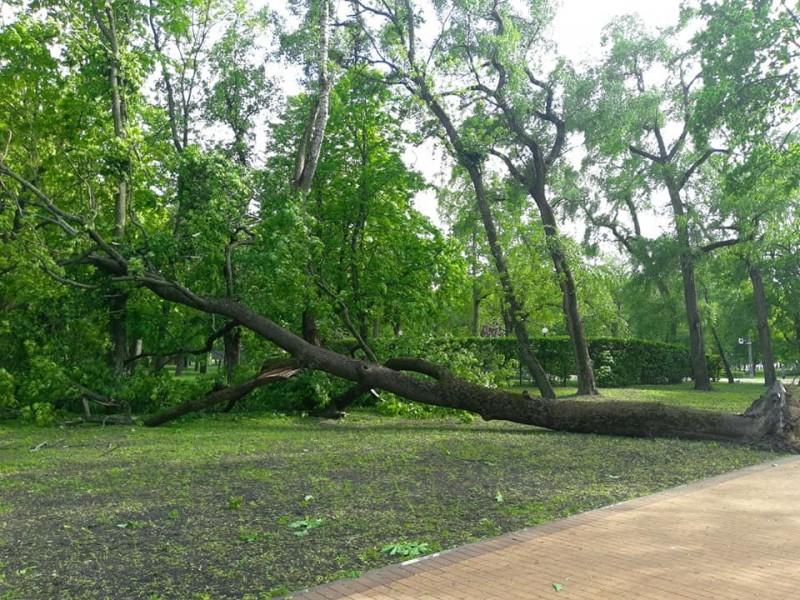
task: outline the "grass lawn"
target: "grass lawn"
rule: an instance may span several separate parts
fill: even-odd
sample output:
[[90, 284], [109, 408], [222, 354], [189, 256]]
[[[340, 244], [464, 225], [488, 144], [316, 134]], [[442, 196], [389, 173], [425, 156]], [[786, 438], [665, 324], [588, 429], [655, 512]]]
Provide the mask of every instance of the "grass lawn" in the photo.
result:
[[[108, 427], [45, 429], [0, 424], [0, 597], [4, 599], [142, 598], [147, 599], [265, 598], [402, 560], [380, 552], [386, 544], [419, 541], [435, 551], [627, 499], [773, 458], [770, 452], [715, 443], [617, 438], [557, 433], [501, 422], [467, 424], [448, 419], [410, 421], [357, 412], [340, 422], [273, 416], [207, 416], [155, 429]], [[719, 386], [713, 394], [696, 393], [683, 386], [606, 391], [605, 395], [740, 411], [762, 390], [756, 385]]]
[[[727, 412], [742, 413], [758, 397], [766, 391], [766, 387], [759, 383], [737, 383], [733, 385], [719, 382], [714, 384], [714, 391], [710, 393], [693, 390], [693, 383], [680, 383], [682, 384], [642, 386], [634, 388], [605, 388], [601, 390], [602, 399], [610, 399], [632, 401], [657, 402], [680, 406]], [[578, 389], [574, 387], [559, 387], [554, 389], [558, 396], [574, 395]], [[525, 388], [532, 395], [538, 395], [538, 390], [532, 386], [517, 386], [508, 388], [519, 393]]]

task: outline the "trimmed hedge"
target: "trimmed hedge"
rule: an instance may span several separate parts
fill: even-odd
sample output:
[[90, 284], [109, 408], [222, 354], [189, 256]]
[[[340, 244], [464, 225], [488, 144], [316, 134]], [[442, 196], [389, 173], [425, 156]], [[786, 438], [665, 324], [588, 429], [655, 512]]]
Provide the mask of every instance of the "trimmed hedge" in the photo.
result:
[[[691, 365], [688, 349], [682, 346], [635, 339], [595, 338], [589, 340], [589, 351], [593, 362], [597, 384], [602, 387], [621, 387], [633, 385], [678, 383], [691, 375]], [[469, 337], [465, 338], [430, 338], [426, 340], [411, 340], [403, 338], [392, 338], [376, 340], [373, 344], [375, 351], [382, 357], [409, 355], [425, 356], [432, 354], [443, 357], [466, 349], [475, 356], [486, 369], [495, 369], [500, 361], [506, 368], [511, 361], [518, 361], [519, 356], [516, 338]], [[551, 336], [532, 339], [535, 352], [543, 367], [551, 378], [564, 381], [575, 372], [574, 354], [568, 337]], [[708, 355], [707, 360], [711, 377], [718, 378], [722, 363], [717, 355]], [[335, 345], [340, 350], [353, 347], [348, 341]]]

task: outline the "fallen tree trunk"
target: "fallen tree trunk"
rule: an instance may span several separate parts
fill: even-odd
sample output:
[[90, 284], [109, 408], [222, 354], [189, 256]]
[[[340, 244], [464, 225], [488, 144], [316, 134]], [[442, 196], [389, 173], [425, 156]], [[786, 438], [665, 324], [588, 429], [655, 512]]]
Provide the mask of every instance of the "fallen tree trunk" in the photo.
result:
[[[174, 282], [152, 275], [141, 278], [143, 284], [162, 298], [232, 319], [291, 354], [300, 367], [319, 370], [356, 383], [363, 389], [377, 389], [394, 393], [406, 399], [432, 405], [465, 410], [476, 413], [486, 420], [504, 420], [562, 431], [642, 437], [677, 437], [686, 439], [719, 440], [797, 450], [799, 408], [797, 393], [793, 396], [778, 382], [743, 415], [739, 415], [658, 404], [589, 399], [546, 399], [514, 394], [469, 383], [452, 376], [445, 368], [420, 359], [392, 359], [384, 365], [363, 362], [310, 343], [243, 304], [225, 299], [200, 296]], [[235, 388], [225, 388], [197, 401], [210, 406], [226, 400]], [[404, 372], [409, 371], [429, 376], [433, 380], [424, 380]], [[152, 417], [146, 424], [154, 425], [164, 421]], [[242, 385], [257, 386], [257, 379]]]

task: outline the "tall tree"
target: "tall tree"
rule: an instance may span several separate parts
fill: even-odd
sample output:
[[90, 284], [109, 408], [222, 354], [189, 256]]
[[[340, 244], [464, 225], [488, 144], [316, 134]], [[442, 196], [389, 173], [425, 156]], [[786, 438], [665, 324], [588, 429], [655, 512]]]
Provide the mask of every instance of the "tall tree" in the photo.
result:
[[[457, 14], [466, 22], [473, 13], [468, 6], [457, 3], [449, 14], [441, 10], [441, 33], [427, 50], [419, 38], [417, 25], [423, 19], [409, 0], [377, 5], [359, 0], [353, 0], [356, 15], [377, 51], [376, 62], [390, 69], [390, 78], [401, 84], [426, 107], [439, 126], [444, 140], [452, 155], [467, 173], [474, 189], [477, 204], [493, 260], [504, 294], [510, 324], [519, 343], [522, 361], [534, 377], [538, 388], [545, 397], [554, 397], [554, 393], [545, 373], [534, 353], [526, 326], [526, 313], [521, 299], [509, 272], [507, 256], [500, 244], [492, 203], [486, 184], [487, 157], [480, 129], [474, 126], [485, 116], [479, 113], [472, 117], [456, 121], [452, 104], [446, 101], [451, 94], [437, 90], [437, 77], [442, 80], [447, 71], [436, 66], [457, 64], [457, 59], [448, 56], [458, 45], [448, 43], [452, 15]], [[565, 291], [565, 314], [576, 350], [580, 393], [596, 393], [591, 367], [583, 336], [579, 316], [572, 308], [577, 309], [577, 301], [569, 272], [560, 272], [562, 287]], [[496, 4], [484, 2], [474, 9], [474, 15], [497, 25], [494, 16], [498, 14]], [[554, 216], [546, 203], [539, 206], [544, 209], [545, 224], [554, 240], [557, 235]], [[367, 18], [381, 18], [385, 29], [380, 36], [368, 28]], [[551, 149], [552, 161], [559, 153], [563, 141], [558, 134]], [[468, 51], [479, 52], [474, 39], [466, 39]], [[560, 245], [556, 241], [552, 246], [554, 260], [561, 255]], [[540, 179], [537, 184], [544, 193], [544, 180]], [[501, 83], [506, 75], [498, 73]], [[556, 118], [549, 113], [548, 120]], [[489, 51], [496, 58], [496, 51]], [[501, 17], [499, 27], [504, 26]]]
[[[676, 249], [683, 287], [684, 304], [689, 335], [695, 389], [707, 390], [711, 387], [708, 369], [696, 274], [696, 263], [703, 236], [702, 195], [691, 189], [691, 185], [698, 172], [715, 155], [730, 152], [727, 148], [714, 146], [709, 141], [711, 133], [697, 122], [697, 90], [702, 74], [693, 55], [678, 50], [671, 45], [665, 34], [648, 34], [641, 22], [632, 17], [626, 17], [612, 24], [606, 32], [607, 55], [589, 84], [596, 88], [592, 108], [584, 120], [583, 129], [589, 150], [600, 162], [629, 154], [647, 168], [647, 176], [666, 192], [674, 230]], [[714, 240], [713, 249], [739, 240], [725, 238]]]

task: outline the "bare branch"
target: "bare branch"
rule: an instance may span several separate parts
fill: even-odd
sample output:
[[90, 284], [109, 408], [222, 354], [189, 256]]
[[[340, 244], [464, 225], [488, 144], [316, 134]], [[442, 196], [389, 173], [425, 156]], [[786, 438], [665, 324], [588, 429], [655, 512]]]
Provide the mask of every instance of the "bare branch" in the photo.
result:
[[664, 163], [664, 159], [658, 156], [632, 145], [629, 145], [629, 151], [633, 154], [645, 158], [653, 162], [658, 163]]
[[727, 154], [731, 151], [727, 149], [709, 148], [696, 160], [692, 164], [684, 173], [678, 183], [678, 190], [682, 189], [687, 184], [689, 180], [699, 167], [700, 168], [714, 153], [723, 153]]

